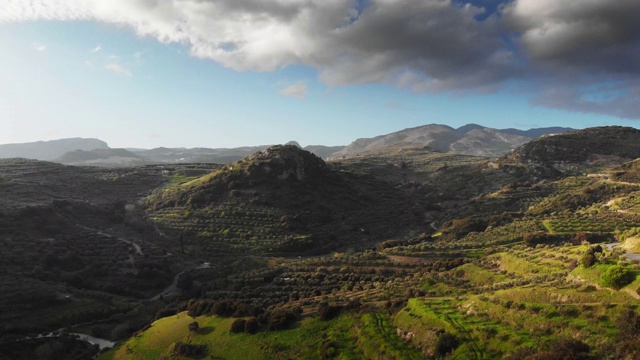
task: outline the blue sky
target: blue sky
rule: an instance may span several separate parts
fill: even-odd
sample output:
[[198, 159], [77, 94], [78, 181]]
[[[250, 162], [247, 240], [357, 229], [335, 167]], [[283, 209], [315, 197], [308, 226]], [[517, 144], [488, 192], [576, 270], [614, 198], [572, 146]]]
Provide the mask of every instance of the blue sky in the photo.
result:
[[[557, 47], [540, 45], [538, 27], [555, 28], [537, 17], [538, 8], [527, 1], [501, 13], [497, 1], [484, 1], [490, 11], [481, 13], [482, 0], [474, 0], [468, 10], [460, 1], [412, 0], [395, 8], [376, 0], [358, 4], [347, 25], [336, 29], [333, 18], [345, 9], [313, 6], [301, 23], [304, 11], [280, 5], [256, 10], [257, 2], [245, 0], [211, 10], [210, 19], [203, 20], [187, 11], [173, 13], [179, 1], [169, 10], [139, 7], [115, 3], [108, 9], [83, 0], [83, 9], [68, 9], [58, 0], [35, 0], [47, 6], [28, 9], [26, 3], [10, 0], [9, 11], [0, 15], [0, 144], [74, 137], [94, 137], [107, 141], [111, 147], [228, 147], [282, 143], [293, 139], [303, 144], [345, 145], [360, 137], [370, 137], [434, 122], [457, 127], [471, 122], [494, 128], [563, 126], [579, 128], [603, 125], [637, 126], [639, 90], [637, 65], [631, 63], [640, 52], [636, 25], [616, 31], [620, 39], [609, 48], [592, 44], [603, 36], [566, 30], [576, 39], [560, 33]], [[480, 37], [467, 44], [453, 45], [457, 36], [466, 40], [472, 30]], [[575, 61], [574, 53], [592, 56], [593, 62]], [[430, 17], [437, 20], [434, 28], [420, 30]], [[616, 63], [617, 55], [627, 55], [629, 63]], [[412, 24], [416, 27], [398, 31], [398, 24]], [[569, 9], [557, 9], [558, 14], [565, 14]], [[452, 28], [453, 19], [462, 25]], [[232, 21], [236, 15], [244, 21]]]

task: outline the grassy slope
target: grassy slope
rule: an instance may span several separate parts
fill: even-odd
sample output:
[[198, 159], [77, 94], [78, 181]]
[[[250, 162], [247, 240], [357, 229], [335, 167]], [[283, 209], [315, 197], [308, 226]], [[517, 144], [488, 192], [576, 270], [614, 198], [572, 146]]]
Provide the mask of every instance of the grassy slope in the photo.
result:
[[[293, 329], [276, 332], [262, 332], [256, 335], [232, 334], [228, 330], [234, 320], [215, 317], [198, 317], [201, 329], [200, 334], [190, 334], [186, 326], [194, 320], [184, 313], [157, 321], [150, 329], [124, 343], [116, 350], [102, 356], [101, 359], [134, 359], [177, 358], [171, 352], [172, 345], [179, 341], [208, 345], [210, 356], [232, 359], [307, 358], [320, 358], [320, 349], [325, 339], [334, 343], [338, 351], [337, 359], [373, 358], [408, 359], [433, 354], [438, 334], [444, 331], [454, 334], [462, 344], [452, 355], [457, 358], [499, 358], [521, 346], [536, 346], [561, 336], [576, 337], [595, 348], [613, 339], [616, 333], [614, 319], [627, 307], [638, 303], [627, 292], [589, 287], [606, 265], [598, 265], [588, 269], [580, 267], [570, 271], [570, 264], [587, 247], [580, 245], [555, 247], [541, 246], [536, 249], [517, 247], [479, 259], [499, 263], [498, 267], [490, 268], [481, 262], [469, 263], [440, 275], [450, 274], [459, 278], [462, 283], [457, 284], [440, 282], [425, 287], [451, 293], [455, 296], [422, 297], [409, 299], [405, 307], [392, 316], [382, 311], [369, 311], [363, 314], [347, 314], [333, 320], [324, 322], [312, 317], [305, 318]], [[399, 337], [397, 331], [409, 341], [410, 347]], [[631, 289], [640, 282], [636, 281], [625, 288]], [[566, 281], [580, 277], [584, 282]]]
[[136, 359], [181, 358], [170, 353], [174, 344], [179, 341], [195, 344], [206, 344], [208, 348], [208, 356], [230, 359], [290, 359], [303, 358], [307, 359], [320, 358], [320, 349], [325, 339], [334, 343], [338, 354], [336, 359], [349, 359], [372, 358], [380, 354], [386, 354], [392, 358], [401, 358], [405, 359], [420, 358], [420, 353], [403, 343], [395, 332], [395, 328], [391, 326], [386, 316], [375, 313], [361, 315], [345, 315], [331, 321], [323, 321], [313, 318], [302, 319], [293, 329], [274, 332], [261, 332], [255, 335], [243, 334], [233, 334], [229, 330], [234, 319], [202, 316], [195, 319], [201, 325], [198, 334], [189, 332], [187, 325], [195, 320], [184, 313], [155, 321], [150, 328], [142, 333], [133, 337], [117, 348], [101, 355], [98, 359]]

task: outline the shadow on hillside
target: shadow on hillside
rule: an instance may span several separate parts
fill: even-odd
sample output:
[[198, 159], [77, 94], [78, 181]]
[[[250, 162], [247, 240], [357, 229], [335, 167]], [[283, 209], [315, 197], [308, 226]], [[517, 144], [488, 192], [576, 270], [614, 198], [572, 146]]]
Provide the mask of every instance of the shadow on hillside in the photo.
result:
[[209, 326], [201, 328], [198, 330], [198, 334], [202, 335], [206, 335], [212, 333], [215, 329], [216, 328], [212, 326]]

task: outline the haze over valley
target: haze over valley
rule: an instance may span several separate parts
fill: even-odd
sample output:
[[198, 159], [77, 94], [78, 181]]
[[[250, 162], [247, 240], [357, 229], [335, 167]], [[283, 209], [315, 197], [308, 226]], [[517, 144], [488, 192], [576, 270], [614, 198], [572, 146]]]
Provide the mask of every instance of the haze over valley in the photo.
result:
[[[573, 130], [568, 128], [553, 127], [524, 130], [508, 129], [497, 130], [470, 123], [457, 129], [445, 125], [431, 124], [378, 136], [373, 138], [360, 138], [345, 146], [335, 146], [313, 145], [302, 147], [295, 140], [286, 143], [307, 150], [324, 159], [353, 157], [368, 151], [377, 150], [396, 145], [419, 146], [427, 146], [436, 151], [493, 157], [504, 155], [518, 146], [540, 136], [557, 134]], [[256, 152], [263, 150], [273, 145], [247, 146], [235, 148], [167, 148], [163, 147], [151, 149], [130, 148], [126, 149], [112, 149], [103, 141], [96, 139], [73, 138], [29, 143], [0, 145], [0, 158], [22, 158], [51, 161], [71, 165], [116, 166], [125, 166], [161, 163], [228, 163], [239, 160]]]

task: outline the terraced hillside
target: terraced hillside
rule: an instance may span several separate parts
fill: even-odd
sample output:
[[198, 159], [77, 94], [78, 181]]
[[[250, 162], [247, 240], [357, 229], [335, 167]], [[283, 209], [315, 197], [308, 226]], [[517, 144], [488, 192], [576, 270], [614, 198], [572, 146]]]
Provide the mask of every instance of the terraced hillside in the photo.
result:
[[[124, 314], [138, 306], [138, 301], [154, 296], [171, 283], [175, 274], [183, 269], [182, 261], [170, 255], [158, 245], [159, 235], [147, 220], [137, 201], [168, 180], [160, 168], [153, 167], [112, 169], [75, 167], [24, 159], [2, 159], [0, 163], [0, 244], [4, 250], [0, 262], [0, 315], [3, 325], [0, 329], [0, 343], [30, 333], [49, 331], [79, 323], [104, 321], [103, 333], [110, 333], [116, 326], [124, 324]], [[138, 319], [131, 315], [131, 324], [135, 329]]]
[[[52, 202], [50, 206], [15, 210], [2, 226], [11, 232], [3, 240], [12, 248], [10, 261], [5, 260], [7, 295], [18, 313], [7, 318], [14, 334], [46, 328], [42, 324], [65, 326], [87, 320], [75, 330], [122, 342], [100, 359], [272, 358], [347, 359], [374, 358], [403, 359], [638, 359], [640, 327], [640, 256], [637, 252], [640, 233], [640, 184], [636, 180], [636, 161], [624, 163], [616, 151], [598, 148], [581, 163], [554, 157], [554, 163], [491, 161], [485, 158], [442, 153], [430, 149], [403, 145], [327, 163], [295, 147], [279, 146], [224, 167], [139, 168], [159, 175], [163, 184], [141, 203], [131, 200], [121, 203]], [[52, 234], [26, 233], [12, 223], [21, 210], [23, 223]], [[34, 299], [33, 317], [19, 304], [22, 291]], [[587, 147], [590, 137], [579, 133], [569, 145]], [[0, 350], [14, 349], [16, 342], [0, 342]], [[30, 269], [31, 261], [41, 261], [40, 269]], [[604, 131], [628, 133], [623, 128]]]
[[[223, 279], [212, 280], [208, 268], [192, 274], [191, 301], [174, 300], [169, 306], [175, 314], [157, 321], [148, 329], [102, 357], [106, 359], [150, 358], [154, 356], [181, 359], [191, 344], [210, 357], [235, 358], [297, 358], [365, 358], [564, 359], [633, 359], [638, 357], [640, 266], [635, 254], [625, 253], [625, 249], [636, 249], [640, 218], [634, 210], [638, 203], [640, 185], [633, 180], [634, 163], [605, 166], [587, 162], [566, 173], [542, 164], [491, 162], [482, 158], [439, 153], [427, 148], [400, 146], [384, 152], [372, 152], [357, 158], [342, 160], [328, 164], [337, 174], [344, 174], [348, 185], [359, 176], [369, 176], [398, 190], [398, 194], [420, 207], [423, 229], [383, 238], [363, 251], [334, 252], [331, 256], [301, 257], [273, 253], [265, 259], [256, 253], [246, 261], [252, 266], [239, 266]], [[188, 331], [188, 324], [197, 321], [202, 330]], [[237, 324], [252, 323], [251, 332]]]
[[54, 163], [23, 159], [0, 159], [0, 204], [5, 211], [10, 209], [51, 204], [54, 200], [65, 201], [89, 202], [97, 204], [102, 204], [124, 199], [133, 199], [145, 196], [153, 189], [165, 181], [161, 175], [161, 171], [152, 167], [144, 168], [132, 168], [110, 169], [66, 166]]
[[607, 127], [597, 127], [555, 135], [545, 136], [527, 143], [504, 156], [500, 161], [509, 162], [525, 162], [562, 164], [591, 163], [610, 164], [632, 160], [640, 156], [640, 130], [634, 128], [617, 126], [609, 126]]
[[312, 154], [293, 146], [280, 146], [271, 148], [199, 178], [164, 188], [148, 198], [147, 203], [153, 219], [167, 231], [181, 234], [184, 251], [204, 258], [231, 253], [275, 254], [294, 253], [322, 253], [341, 248], [374, 244], [378, 240], [415, 229], [422, 231], [425, 227], [422, 205], [405, 191], [387, 179], [354, 171], [350, 168], [329, 165]]

